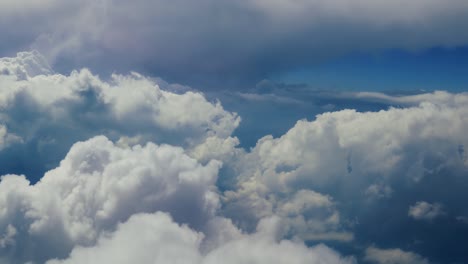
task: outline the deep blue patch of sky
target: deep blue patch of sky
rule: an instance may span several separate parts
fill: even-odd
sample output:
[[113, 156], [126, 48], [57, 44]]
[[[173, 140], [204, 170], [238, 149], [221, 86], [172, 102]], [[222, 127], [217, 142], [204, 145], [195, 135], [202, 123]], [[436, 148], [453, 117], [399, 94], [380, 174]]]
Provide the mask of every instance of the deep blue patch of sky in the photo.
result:
[[289, 83], [305, 83], [315, 88], [322, 89], [330, 89], [364, 91], [426, 90], [424, 91], [441, 90], [456, 92], [468, 91], [468, 46], [454, 48], [434, 48], [424, 51], [416, 51], [412, 52], [399, 50], [394, 50], [373, 54], [353, 54], [339, 58], [329, 62], [269, 77], [273, 81]]

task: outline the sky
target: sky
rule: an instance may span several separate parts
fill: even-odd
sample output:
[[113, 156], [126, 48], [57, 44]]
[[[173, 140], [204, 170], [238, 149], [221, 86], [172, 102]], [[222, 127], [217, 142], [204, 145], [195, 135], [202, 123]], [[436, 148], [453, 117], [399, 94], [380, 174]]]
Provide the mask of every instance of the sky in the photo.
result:
[[327, 0], [201, 0], [197, 1], [181, 0], [80, 0], [3, 0], [0, 7], [0, 264], [143, 263], [210, 263], [425, 264], [468, 264], [468, 193], [468, 30], [468, 2], [464, 0]]

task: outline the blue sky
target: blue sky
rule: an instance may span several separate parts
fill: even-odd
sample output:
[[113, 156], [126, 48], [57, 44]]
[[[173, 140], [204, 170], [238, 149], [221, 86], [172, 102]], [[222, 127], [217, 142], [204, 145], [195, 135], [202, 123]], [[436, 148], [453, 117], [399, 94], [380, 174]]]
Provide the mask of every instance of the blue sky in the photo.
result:
[[271, 76], [272, 80], [288, 83], [304, 83], [318, 89], [330, 89], [352, 91], [384, 91], [388, 92], [397, 91], [423, 91], [444, 90], [456, 92], [466, 91], [468, 87], [468, 46], [463, 46], [454, 48], [432, 48], [427, 50], [411, 52], [399, 50], [386, 51], [373, 54], [352, 53], [345, 56], [305, 68]]

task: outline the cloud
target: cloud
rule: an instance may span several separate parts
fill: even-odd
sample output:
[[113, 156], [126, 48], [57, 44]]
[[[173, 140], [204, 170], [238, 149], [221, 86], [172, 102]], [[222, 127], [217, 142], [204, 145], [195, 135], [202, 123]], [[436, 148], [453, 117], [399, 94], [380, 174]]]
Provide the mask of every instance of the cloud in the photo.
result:
[[345, 264], [355, 263], [353, 258], [342, 258], [337, 253], [323, 245], [309, 248], [301, 244], [289, 241], [282, 241], [278, 243], [259, 233], [252, 235], [247, 235], [232, 241], [210, 252], [205, 256], [198, 252], [203, 235], [192, 230], [185, 226], [181, 226], [171, 221], [168, 215], [162, 213], [151, 214], [140, 214], [132, 216], [126, 223], [120, 224], [115, 232], [102, 236], [94, 247], [79, 247], [74, 249], [68, 259], [62, 261], [56, 260], [48, 261], [47, 264], [98, 263], [192, 263], [196, 264], [227, 263], [298, 263], [322, 263]]
[[365, 194], [373, 198], [387, 198], [391, 196], [393, 191], [392, 190], [389, 186], [385, 186], [377, 184], [372, 184], [365, 190]]
[[336, 208], [336, 204], [331, 197], [308, 189], [291, 190], [291, 192], [286, 194], [270, 190], [262, 183], [253, 181], [243, 182], [236, 191], [225, 191], [223, 202], [223, 215], [234, 220], [235, 224], [248, 231], [253, 229], [256, 225], [264, 219], [274, 216], [279, 218], [284, 228], [278, 233], [278, 237], [293, 238], [310, 241], [327, 241], [331, 240], [344, 241], [349, 241], [353, 240], [353, 234], [343, 229], [340, 220], [340, 214]]
[[[348, 109], [320, 114], [310, 121], [300, 120], [288, 131], [279, 137], [267, 136], [261, 138], [251, 150], [242, 152], [233, 159], [225, 161], [220, 178], [233, 178], [223, 196], [222, 215], [229, 218], [244, 230], [252, 230], [261, 219], [274, 215], [282, 219], [287, 230], [282, 233], [286, 237], [299, 237], [305, 240], [333, 241], [332, 243], [353, 241], [352, 244], [368, 246], [369, 241], [399, 245], [412, 242], [416, 239], [424, 240], [421, 253], [428, 257], [443, 258], [430, 252], [429, 245], [440, 245], [439, 241], [449, 232], [455, 241], [463, 241], [463, 235], [454, 230], [447, 231], [435, 226], [429, 228], [431, 233], [408, 220], [408, 204], [424, 200], [436, 200], [443, 204], [446, 212], [455, 215], [466, 215], [466, 210], [460, 199], [454, 199], [454, 192], [459, 197], [466, 195], [463, 189], [468, 185], [465, 175], [468, 168], [463, 148], [468, 142], [465, 132], [468, 128], [466, 93], [454, 94], [438, 92], [417, 96], [396, 96], [391, 99], [410, 102], [406, 107], [361, 112], [353, 109]], [[456, 248], [458, 256], [453, 256], [453, 261], [465, 258], [463, 253]], [[405, 234], [397, 233], [405, 227]], [[328, 201], [321, 204], [315, 201]]]
[[[466, 95], [458, 94], [454, 103], [441, 103], [425, 101], [416, 106], [405, 108], [392, 108], [375, 112], [358, 112], [351, 109], [320, 114], [312, 121], [301, 120], [285, 134], [277, 139], [267, 135], [259, 140], [257, 144], [242, 162], [246, 172], [239, 180], [252, 180], [267, 185], [268, 189], [286, 191], [290, 188], [299, 187], [299, 183], [313, 185], [318, 187], [332, 184], [339, 180], [349, 179], [355, 181], [361, 177], [369, 179], [374, 175], [383, 174], [387, 177], [402, 177], [417, 182], [428, 172], [438, 170], [438, 166], [451, 165], [465, 167], [464, 161], [460, 159], [456, 146], [468, 144], [464, 132], [468, 127], [466, 116], [468, 110], [465, 106]], [[443, 155], [437, 153], [444, 153], [445, 157], [437, 160], [442, 164], [428, 164], [423, 161], [433, 155]], [[345, 177], [350, 174], [354, 177]], [[409, 150], [412, 154], [408, 155]]]
[[256, 263], [260, 264], [273, 263], [332, 263], [349, 264], [356, 263], [354, 258], [345, 258], [341, 257], [335, 252], [329, 248], [321, 244], [311, 247], [307, 247], [300, 243], [284, 240], [277, 242], [271, 237], [273, 227], [273, 236], [278, 223], [276, 218], [264, 219], [260, 224], [256, 233], [249, 236], [245, 236], [238, 240], [234, 240], [211, 252], [205, 258], [204, 264], [213, 264], [222, 262], [227, 263]]
[[[280, 263], [307, 263], [311, 261], [334, 263], [354, 263], [354, 258], [342, 258], [339, 254], [323, 245], [309, 248], [300, 242], [281, 240], [281, 222], [275, 218], [263, 219], [259, 224], [257, 231], [251, 234], [242, 234], [229, 220], [216, 216], [220, 205], [215, 183], [221, 162], [211, 161], [204, 166], [188, 156], [178, 147], [149, 143], [144, 146], [119, 147], [102, 135], [74, 145], [58, 167], [46, 173], [38, 183], [31, 185], [24, 176], [6, 175], [1, 178], [0, 187], [0, 249], [2, 261], [10, 263], [22, 263], [26, 262], [41, 263], [50, 259], [49, 263], [147, 263], [151, 262], [192, 263], [217, 263], [222, 259], [236, 263], [245, 261], [259, 263], [270, 263], [273, 259]], [[291, 203], [282, 206], [286, 214], [297, 214], [304, 206], [315, 208], [329, 205], [330, 201], [318, 194], [307, 192], [298, 195]], [[298, 199], [310, 201], [303, 206]]]
[[117, 147], [105, 137], [99, 136], [84, 142], [75, 143], [59, 167], [47, 172], [39, 182], [33, 185], [23, 176], [9, 175], [3, 176], [0, 183], [0, 204], [3, 209], [0, 215], [0, 226], [3, 247], [1, 255], [11, 256], [12, 262], [25, 261], [38, 261], [53, 257], [65, 257], [75, 245], [88, 246], [93, 245], [102, 232], [113, 230], [118, 222], [123, 222], [136, 213], [162, 211], [170, 213], [175, 220], [202, 231], [207, 221], [213, 219], [219, 205], [215, 184], [220, 163], [212, 160], [205, 166], [200, 165], [197, 161], [185, 155], [182, 149], [166, 145], [158, 146], [149, 142], [146, 146], [137, 145], [131, 148]]
[[370, 247], [366, 249], [365, 261], [366, 260], [373, 263], [382, 264], [427, 264], [430, 262], [424, 258], [419, 255], [412, 252], [407, 252], [400, 249], [381, 249], [374, 247]]
[[116, 231], [102, 236], [94, 247], [77, 247], [72, 252], [69, 259], [61, 261], [58, 260], [48, 261], [47, 264], [96, 263], [120, 263], [124, 264], [131, 263], [200, 263], [201, 257], [198, 248], [203, 238], [203, 235], [192, 230], [186, 226], [180, 226], [172, 221], [168, 215], [163, 213], [157, 213], [153, 214], [140, 214], [134, 215], [126, 222], [118, 226]]
[[[124, 75], [114, 74], [106, 81], [85, 69], [66, 75], [56, 73], [36, 51], [0, 60], [0, 158], [3, 177], [0, 183], [0, 256], [0, 262], [22, 263], [29, 261], [83, 262], [83, 258], [101, 258], [103, 262], [116, 257], [107, 253], [132, 243], [125, 254], [136, 261], [171, 257], [178, 247], [200, 263], [231, 261], [306, 263], [313, 259], [327, 263], [353, 263], [354, 259], [346, 258], [319, 243], [329, 243], [359, 256], [371, 243], [399, 247], [421, 241], [416, 251], [423, 256], [418, 261], [461, 261], [465, 255], [462, 245], [466, 234], [462, 217], [468, 214], [463, 199], [468, 181], [465, 176], [468, 168], [466, 153], [468, 121], [468, 95], [443, 92], [404, 96], [379, 94], [341, 93], [335, 95], [317, 93], [318, 105], [334, 104], [337, 111], [319, 114], [312, 120], [300, 120], [281, 136], [265, 135], [250, 149], [240, 148], [241, 140], [233, 134], [240, 121], [238, 114], [226, 111], [219, 101], [209, 101], [206, 96], [189, 88], [170, 84], [135, 73]], [[368, 261], [399, 256], [404, 259], [419, 259], [408, 252], [371, 248]], [[374, 103], [380, 107], [377, 111], [357, 109], [344, 109], [348, 101]], [[442, 212], [437, 204], [444, 204], [443, 211], [450, 217], [440, 218], [440, 225], [413, 221], [409, 216], [427, 220]], [[165, 238], [165, 225], [175, 244], [160, 245]], [[279, 118], [255, 112], [262, 120], [273, 123]], [[451, 256], [445, 257], [431, 250], [436, 246]], [[270, 99], [255, 104], [284, 104]], [[421, 202], [408, 209], [416, 201], [439, 201], [428, 205]], [[155, 231], [148, 237], [144, 236], [144, 228]], [[157, 251], [140, 251], [154, 246], [162, 249]], [[294, 99], [307, 100], [296, 94]], [[253, 122], [254, 129], [262, 124]]]
[[[361, 0], [352, 2], [344, 0], [322, 1], [253, 0], [240, 2], [205, 0], [195, 3], [185, 0], [172, 2], [140, 0], [136, 1], [114, 0], [90, 1], [50, 1], [39, 4], [30, 0], [20, 6], [12, 1], [4, 1], [0, 6], [3, 21], [0, 32], [9, 42], [0, 46], [3, 51], [15, 52], [19, 47], [24, 48], [32, 45], [64, 68], [73, 68], [77, 65], [92, 65], [100, 69], [104, 66], [117, 70], [147, 70], [161, 74], [168, 78], [186, 82], [219, 85], [221, 79], [234, 81], [238, 79], [257, 81], [277, 72], [302, 67], [351, 52], [371, 52], [392, 49], [419, 50], [434, 47], [450, 47], [467, 45], [468, 35], [458, 26], [466, 22], [468, 6], [464, 0], [453, 0], [448, 3], [440, 0], [422, 1], [379, 1]], [[403, 3], [406, 10], [400, 9]]]
[[408, 213], [409, 216], [417, 220], [432, 220], [444, 214], [443, 208], [442, 204], [438, 203], [431, 204], [427, 202], [423, 201], [419, 201], [421, 202], [416, 202], [416, 204], [412, 206], [410, 206]]
[[0, 100], [2, 131], [8, 129], [8, 139], [4, 135], [2, 141], [12, 142], [16, 138], [20, 137], [23, 143], [13, 149], [4, 149], [0, 154], [0, 159], [11, 166], [2, 167], [2, 172], [9, 173], [21, 163], [31, 163], [25, 160], [39, 160], [38, 164], [29, 171], [12, 171], [19, 173], [27, 173], [31, 176], [41, 174], [47, 169], [53, 168], [74, 142], [102, 134], [116, 140], [123, 137], [139, 138], [139, 143], [145, 143], [149, 140], [187, 147], [195, 146], [209, 137], [218, 137], [223, 140], [229, 137], [241, 121], [237, 114], [225, 111], [219, 102], [210, 102], [201, 93], [190, 91], [175, 93], [163, 90], [151, 79], [135, 73], [128, 75], [112, 75], [110, 80], [104, 81], [86, 69], [74, 71], [69, 75], [55, 74], [43, 57], [37, 52], [27, 53], [18, 53], [17, 57], [0, 59]]

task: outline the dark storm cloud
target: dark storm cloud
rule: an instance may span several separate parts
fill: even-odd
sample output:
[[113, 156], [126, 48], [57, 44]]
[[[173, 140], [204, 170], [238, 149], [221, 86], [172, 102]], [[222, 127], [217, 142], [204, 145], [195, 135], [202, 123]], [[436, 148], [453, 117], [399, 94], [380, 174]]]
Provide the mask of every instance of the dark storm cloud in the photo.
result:
[[468, 3], [462, 0], [400, 1], [339, 0], [327, 1], [311, 0], [292, 1], [280, 0], [216, 1], [212, 0], [190, 1], [186, 0], [166, 1], [139, 0], [135, 1], [113, 0], [89, 1], [49, 1], [26, 1], [21, 6], [14, 1], [4, 1], [0, 4], [3, 23], [0, 32], [8, 41], [1, 44], [3, 53], [31, 45], [42, 52], [64, 70], [86, 65], [105, 72], [135, 70], [144, 71], [176, 81], [211, 86], [230, 86], [243, 81], [257, 81], [270, 74], [302, 67], [350, 52], [372, 52], [395, 48], [417, 50], [438, 46], [449, 47], [468, 44], [468, 35], [461, 25], [467, 24]]

